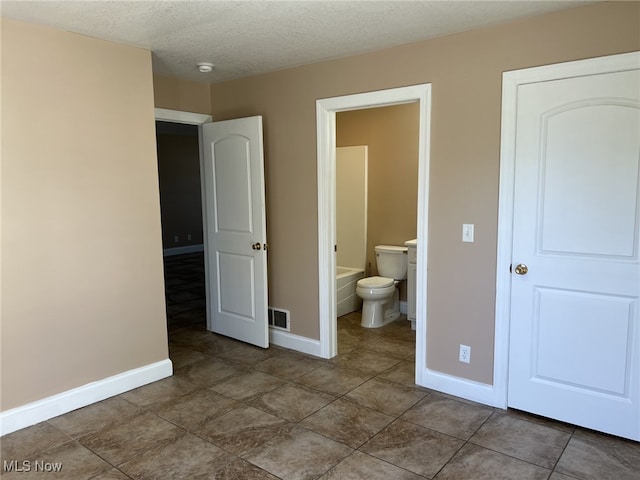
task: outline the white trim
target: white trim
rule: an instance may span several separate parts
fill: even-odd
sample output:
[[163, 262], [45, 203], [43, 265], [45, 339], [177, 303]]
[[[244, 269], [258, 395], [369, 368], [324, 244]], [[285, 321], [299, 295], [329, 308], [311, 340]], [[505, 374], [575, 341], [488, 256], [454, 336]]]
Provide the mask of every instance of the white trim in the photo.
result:
[[155, 121], [163, 121], [175, 123], [198, 125], [212, 121], [212, 116], [207, 114], [203, 114], [166, 109], [159, 108], [155, 108]]
[[[316, 102], [317, 134], [318, 218], [319, 311], [320, 333], [320, 357], [331, 358], [336, 355], [337, 351], [335, 254], [334, 247], [336, 241], [335, 222], [335, 164], [336, 134], [336, 112], [387, 106], [419, 101], [419, 149], [417, 227], [418, 246], [417, 251], [417, 273], [416, 284], [418, 292], [427, 292], [427, 268], [420, 268], [427, 265], [429, 167], [430, 154], [431, 84], [417, 85], [318, 100]], [[419, 371], [426, 370], [426, 346], [427, 324], [426, 295], [417, 295], [416, 348], [416, 381], [422, 381], [424, 375]]]
[[300, 336], [278, 329], [270, 329], [269, 331], [270, 339], [270, 343], [277, 346], [297, 351], [303, 353], [320, 357], [321, 348], [320, 347], [320, 341]]
[[163, 256], [168, 257], [166, 256], [171, 256], [190, 253], [203, 252], [204, 250], [204, 244], [195, 244], [197, 245], [192, 245], [179, 247], [175, 247], [167, 248], [163, 250]]
[[506, 72], [503, 73], [501, 142], [500, 162], [499, 198], [497, 249], [496, 304], [494, 351], [494, 405], [506, 409], [508, 402], [509, 333], [510, 325], [511, 275], [508, 271], [512, 261], [513, 210], [515, 170], [515, 145], [517, 98], [518, 89], [520, 85], [572, 77], [637, 69], [640, 62], [640, 52], [627, 53]]
[[74, 410], [170, 376], [173, 374], [172, 362], [168, 359], [134, 369], [94, 382], [12, 409], [0, 413], [0, 436], [4, 435], [66, 413]]
[[428, 387], [434, 390], [451, 395], [484, 404], [499, 407], [499, 405], [495, 405], [495, 394], [492, 385], [485, 384], [427, 369], [425, 378], [428, 378]]

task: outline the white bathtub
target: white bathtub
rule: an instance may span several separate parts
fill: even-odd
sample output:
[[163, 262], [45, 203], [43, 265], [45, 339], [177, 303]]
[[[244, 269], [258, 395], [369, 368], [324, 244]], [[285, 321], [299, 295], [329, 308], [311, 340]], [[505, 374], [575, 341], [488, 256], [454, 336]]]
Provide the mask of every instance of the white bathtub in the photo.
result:
[[337, 266], [336, 270], [337, 308], [337, 315], [338, 317], [360, 309], [362, 301], [356, 293], [356, 284], [358, 280], [364, 277], [364, 270], [355, 268]]

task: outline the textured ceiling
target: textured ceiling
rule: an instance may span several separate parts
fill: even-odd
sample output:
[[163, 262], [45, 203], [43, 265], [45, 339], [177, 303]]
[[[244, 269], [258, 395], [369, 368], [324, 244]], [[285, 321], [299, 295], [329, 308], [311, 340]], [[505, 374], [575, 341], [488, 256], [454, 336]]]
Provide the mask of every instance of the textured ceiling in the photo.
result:
[[[148, 49], [153, 51], [153, 73], [213, 83], [419, 41], [524, 17], [574, 7], [588, 2], [572, 0], [441, 1], [334, 1], [318, 0], [296, 1], [238, 1], [228, 0], [190, 1], [2, 1], [0, 7], [2, 16]], [[213, 72], [205, 74], [197, 72], [197, 62], [210, 62], [217, 65]]]

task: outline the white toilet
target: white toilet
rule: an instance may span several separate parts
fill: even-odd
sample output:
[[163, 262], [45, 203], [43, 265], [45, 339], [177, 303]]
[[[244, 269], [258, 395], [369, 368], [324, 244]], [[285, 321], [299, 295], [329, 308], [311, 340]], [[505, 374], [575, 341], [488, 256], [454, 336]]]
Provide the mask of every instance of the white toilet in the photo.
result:
[[375, 247], [377, 269], [380, 276], [374, 276], [361, 279], [356, 283], [356, 293], [363, 301], [361, 326], [368, 328], [376, 328], [381, 327], [395, 320], [400, 316], [398, 283], [406, 278], [408, 261], [407, 246], [395, 246], [381, 245]]

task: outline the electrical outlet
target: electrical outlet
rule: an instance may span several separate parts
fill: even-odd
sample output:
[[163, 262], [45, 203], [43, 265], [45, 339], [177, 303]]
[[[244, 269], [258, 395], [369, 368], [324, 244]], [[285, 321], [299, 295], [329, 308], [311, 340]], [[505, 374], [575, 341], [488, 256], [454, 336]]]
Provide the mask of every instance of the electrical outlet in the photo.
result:
[[180, 240], [178, 235], [175, 235], [174, 238], [174, 243], [179, 243]]
[[190, 241], [192, 240], [192, 236], [190, 232], [188, 235], [187, 233], [187, 240]]
[[471, 347], [466, 345], [460, 344], [459, 353], [459, 361], [465, 363], [470, 363]]

